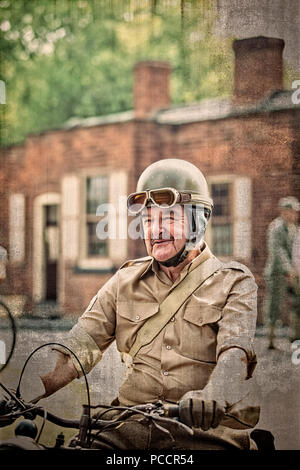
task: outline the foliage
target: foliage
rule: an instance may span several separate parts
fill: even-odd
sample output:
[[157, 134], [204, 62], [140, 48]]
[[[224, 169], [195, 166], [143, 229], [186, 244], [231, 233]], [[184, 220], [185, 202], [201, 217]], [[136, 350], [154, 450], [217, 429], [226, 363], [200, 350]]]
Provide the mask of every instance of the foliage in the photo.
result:
[[229, 94], [231, 90], [232, 64], [231, 40], [217, 39], [213, 32], [216, 15], [214, 3], [203, 0], [185, 2], [176, 0], [124, 0], [0, 0], [1, 21], [0, 26], [0, 39], [1, 61], [0, 79], [4, 80], [6, 85], [6, 105], [2, 105], [1, 128], [1, 144], [6, 145], [22, 141], [27, 134], [61, 126], [70, 117], [89, 117], [124, 111], [132, 108], [132, 68], [135, 62], [142, 59], [168, 60], [173, 68], [171, 86], [172, 102], [176, 104], [196, 101], [205, 98]]

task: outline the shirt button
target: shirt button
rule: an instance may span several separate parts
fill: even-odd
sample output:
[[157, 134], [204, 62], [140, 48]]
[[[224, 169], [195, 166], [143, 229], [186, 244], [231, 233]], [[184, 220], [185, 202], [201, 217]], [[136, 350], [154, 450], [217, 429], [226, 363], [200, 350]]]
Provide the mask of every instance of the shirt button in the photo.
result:
[[164, 376], [168, 376], [169, 372], [168, 374], [168, 371], [164, 371], [163, 374]]
[[140, 316], [138, 314], [136, 317], [136, 320], [139, 320], [140, 318]]
[[174, 322], [175, 320], [174, 316], [173, 318], [172, 316], [171, 321]]
[[166, 348], [167, 350], [171, 350], [172, 349], [170, 345], [167, 345]]

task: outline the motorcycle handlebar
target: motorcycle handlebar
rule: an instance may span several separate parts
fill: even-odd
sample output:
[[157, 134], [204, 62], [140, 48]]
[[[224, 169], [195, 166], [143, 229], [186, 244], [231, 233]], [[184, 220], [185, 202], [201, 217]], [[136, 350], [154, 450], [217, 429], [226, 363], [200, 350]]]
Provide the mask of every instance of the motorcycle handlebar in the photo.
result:
[[[70, 428], [79, 429], [80, 425], [80, 420], [70, 420], [62, 418], [51, 413], [47, 412], [47, 419], [53, 423], [62, 427]], [[168, 418], [179, 418], [179, 406], [174, 404], [175, 405], [168, 405], [161, 407], [164, 411], [163, 417]], [[95, 419], [91, 419], [91, 424], [90, 429], [101, 429], [101, 427], [110, 423], [110, 420], [102, 420], [97, 418]], [[130, 411], [134, 412], [134, 410], [147, 412], [149, 405], [145, 404], [146, 405], [140, 405], [133, 407], [127, 408], [131, 410]], [[42, 417], [44, 416], [44, 412], [42, 408], [36, 410], [37, 414]], [[112, 405], [111, 409], [118, 409], [118, 407], [113, 407]]]
[[[73, 420], [62, 418], [52, 413], [47, 411], [46, 419], [56, 425], [67, 428], [80, 429], [80, 420]], [[27, 416], [30, 414], [34, 417], [36, 416], [45, 417], [45, 411], [43, 407], [37, 406], [33, 406], [30, 404], [26, 404], [23, 409], [18, 412], [18, 416], [22, 415]], [[163, 410], [163, 418], [177, 418], [179, 415], [179, 406], [175, 404], [173, 405], [165, 404], [161, 404], [160, 410]], [[122, 407], [114, 406], [108, 407], [114, 410], [120, 409], [121, 411], [127, 409], [132, 412], [136, 411], [149, 412], [153, 406], [153, 404], [144, 404], [142, 405], [138, 405], [131, 407]], [[101, 429], [102, 426], [114, 421], [97, 419], [92, 418], [90, 425], [90, 429]], [[0, 411], [0, 424], [2, 419], [9, 418], [13, 418], [15, 413], [9, 409], [9, 413], [5, 412], [3, 405]], [[151, 415], [155, 418], [155, 413]], [[156, 415], [160, 417], [160, 414]]]
[[[79, 429], [80, 420], [71, 420], [62, 418], [47, 411], [47, 414], [46, 419], [56, 425], [67, 428]], [[44, 410], [41, 408], [37, 408], [35, 411], [38, 416], [43, 417], [44, 417]]]

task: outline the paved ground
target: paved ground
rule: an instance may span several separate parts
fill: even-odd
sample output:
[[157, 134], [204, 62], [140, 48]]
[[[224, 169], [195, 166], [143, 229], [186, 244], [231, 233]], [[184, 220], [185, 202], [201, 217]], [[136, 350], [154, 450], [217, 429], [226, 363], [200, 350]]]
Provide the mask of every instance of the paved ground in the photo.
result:
[[[256, 371], [256, 387], [257, 395], [261, 403], [261, 415], [259, 427], [270, 430], [274, 434], [277, 449], [300, 449], [300, 365], [292, 362], [292, 349], [285, 332], [281, 332], [276, 344], [279, 349], [272, 351], [268, 351], [264, 331], [260, 329], [255, 340], [258, 357], [258, 365]], [[24, 321], [18, 332], [15, 353], [9, 365], [0, 375], [0, 380], [12, 388], [16, 387], [20, 371], [28, 354], [36, 347], [48, 341], [62, 341], [66, 329], [70, 328], [72, 322], [64, 323], [52, 320], [40, 323], [35, 320]], [[105, 354], [103, 359], [88, 376], [91, 389], [92, 403], [110, 403], [117, 393], [118, 386], [122, 379], [122, 365], [113, 344]], [[87, 400], [83, 378], [76, 381], [43, 402], [48, 410], [67, 418], [79, 418], [81, 410], [81, 404]], [[25, 372], [21, 390], [25, 396], [29, 393], [34, 395], [38, 381], [38, 374], [51, 368], [55, 359], [55, 354], [51, 352], [49, 347], [39, 351], [30, 361]], [[61, 428], [51, 424], [46, 424], [41, 442], [52, 444]], [[13, 427], [0, 428], [0, 439], [11, 437], [13, 433]], [[0, 333], [0, 340], [5, 341], [9, 348], [10, 336], [9, 330], [1, 328]], [[65, 434], [67, 438], [72, 435], [72, 431], [67, 430]]]

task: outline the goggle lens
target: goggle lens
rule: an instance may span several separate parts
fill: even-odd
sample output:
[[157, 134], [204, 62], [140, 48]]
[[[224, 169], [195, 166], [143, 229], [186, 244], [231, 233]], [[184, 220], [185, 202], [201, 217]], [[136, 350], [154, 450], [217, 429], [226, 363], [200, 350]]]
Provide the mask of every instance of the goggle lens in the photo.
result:
[[174, 203], [175, 199], [175, 194], [171, 191], [151, 191], [150, 194], [155, 203], [159, 206], [164, 205], [170, 206]]
[[138, 194], [133, 194], [128, 200], [128, 207], [130, 208], [135, 205], [142, 205], [145, 203], [146, 199], [146, 193], [136, 193]]

